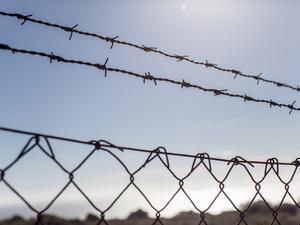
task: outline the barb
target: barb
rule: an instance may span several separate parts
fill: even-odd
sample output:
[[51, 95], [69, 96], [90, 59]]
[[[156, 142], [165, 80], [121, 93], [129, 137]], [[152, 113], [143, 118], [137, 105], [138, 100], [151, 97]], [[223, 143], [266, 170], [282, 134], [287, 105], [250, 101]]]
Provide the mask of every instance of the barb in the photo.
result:
[[[295, 207], [300, 208], [290, 190], [291, 183], [294, 179], [300, 165], [299, 158], [290, 163], [280, 163], [275, 157], [262, 162], [253, 161], [249, 161], [239, 156], [229, 159], [212, 158], [206, 153], [199, 153], [195, 155], [182, 154], [169, 152], [163, 147], [158, 147], [153, 150], [141, 149], [119, 146], [104, 140], [94, 141], [85, 141], [33, 132], [30, 132], [8, 128], [0, 127], [0, 131], [13, 133], [28, 136], [28, 140], [16, 158], [9, 165], [4, 168], [0, 168], [0, 185], [4, 185], [13, 194], [18, 198], [35, 214], [36, 218], [34, 221], [37, 225], [42, 224], [47, 225], [52, 224], [45, 214], [57, 200], [71, 186], [77, 190], [93, 209], [99, 213], [98, 224], [111, 224], [106, 218], [107, 213], [127, 191], [131, 187], [146, 200], [155, 215], [153, 224], [157, 223], [164, 225], [166, 220], [162, 218], [162, 213], [173, 201], [177, 195], [181, 192], [192, 205], [194, 209], [199, 215], [199, 220], [196, 224], [215, 224], [211, 220], [208, 212], [213, 206], [217, 200], [222, 195], [225, 197], [236, 211], [236, 219], [231, 221], [231, 225], [240, 224], [249, 224], [247, 213], [251, 208], [255, 206], [254, 200], [259, 196], [262, 204], [265, 204], [265, 211], [269, 210], [272, 216], [268, 219], [278, 222], [276, 224], [283, 225], [285, 214], [282, 217], [280, 211], [288, 195], [293, 201]], [[18, 188], [14, 187], [10, 180], [8, 171], [22, 160], [22, 159], [34, 149], [40, 151], [60, 169], [67, 178], [66, 182], [52, 199], [41, 209], [35, 208], [31, 202]], [[112, 161], [116, 161], [125, 172], [129, 179], [125, 187], [121, 188], [116, 197], [112, 199], [109, 205], [104, 208], [99, 208], [81, 187], [75, 178], [85, 163], [93, 157], [96, 151], [101, 151], [109, 156]], [[144, 168], [155, 160], [159, 160], [164, 169], [168, 171], [170, 176], [178, 182], [177, 188], [164, 204], [159, 209], [152, 201], [149, 196], [135, 180], [137, 174], [141, 173]], [[242, 165], [242, 168], [253, 182], [256, 192], [248, 205], [242, 209], [238, 207], [226, 189], [228, 177], [237, 165]], [[191, 196], [185, 185], [192, 174], [199, 170], [201, 166], [215, 182], [219, 190], [207, 207], [203, 209], [198, 206], [196, 201]], [[56, 151], [51, 144], [53, 140], [83, 144], [91, 146], [91, 150], [83, 160], [72, 170], [68, 170], [55, 156]], [[285, 194], [276, 208], [272, 207], [266, 199], [261, 191], [262, 184], [268, 177], [272, 168], [285, 190]], [[116, 154], [119, 151], [134, 151], [146, 153], [146, 160], [136, 170], [131, 171], [121, 157]], [[189, 157], [193, 160], [190, 172], [182, 178], [179, 178], [171, 165], [171, 158], [168, 156]], [[265, 165], [265, 172], [262, 178], [256, 180], [252, 175], [247, 166], [248, 165], [254, 168], [254, 164], [261, 164]], [[279, 174], [279, 167], [285, 165], [291, 166], [295, 169], [288, 181], [283, 181]], [[222, 179], [218, 179], [215, 174], [214, 165], [215, 161], [225, 162], [224, 169], [227, 171]], [[45, 145], [41, 142], [45, 139]], [[103, 179], [99, 175], [98, 179]]]
[[225, 96], [233, 98], [238, 98], [243, 100], [246, 102], [264, 103], [272, 106], [276, 106], [280, 108], [286, 108], [290, 110], [289, 114], [293, 111], [300, 111], [300, 109], [294, 106], [295, 102], [288, 104], [276, 102], [271, 100], [259, 99], [246, 95], [236, 94], [225, 92], [228, 89], [222, 90], [218, 90], [218, 89], [202, 87], [202, 86], [186, 82], [185, 80], [179, 81], [171, 79], [164, 77], [154, 76], [147, 72], [145, 75], [135, 72], [117, 68], [109, 67], [106, 66], [108, 59], [106, 60], [105, 64], [94, 63], [85, 61], [64, 58], [60, 56], [52, 54], [54, 53], [49, 54], [44, 52], [40, 52], [28, 50], [13, 48], [8, 45], [0, 43], [0, 50], [6, 51], [10, 51], [13, 53], [19, 53], [23, 54], [48, 58], [50, 62], [55, 61], [62, 63], [77, 64], [95, 68], [100, 70], [105, 71], [105, 77], [107, 72], [108, 71], [115, 72], [121, 74], [142, 79], [144, 83], [146, 79], [153, 80], [154, 84], [157, 85], [157, 82], [162, 82], [179, 86], [182, 88], [192, 88], [200, 91], [212, 93], [215, 96]]
[[22, 16], [22, 18], [21, 17], [18, 19], [21, 19], [24, 21], [20, 24], [23, 25], [24, 25], [27, 20], [31, 18], [30, 17], [34, 16], [31, 14], [30, 15]]
[[243, 78], [252, 79], [256, 81], [257, 85], [261, 82], [272, 84], [277, 87], [281, 87], [293, 90], [299, 92], [300, 90], [299, 85], [295, 86], [281, 82], [263, 78], [261, 73], [258, 75], [253, 75], [244, 73], [235, 69], [230, 69], [221, 67], [216, 64], [210, 63], [206, 60], [205, 62], [198, 61], [190, 58], [186, 55], [180, 55], [168, 53], [162, 50], [160, 50], [154, 47], [148, 47], [141, 45], [120, 40], [116, 40], [120, 36], [113, 37], [109, 37], [94, 33], [79, 30], [75, 29], [78, 25], [78, 24], [72, 27], [65, 26], [41, 20], [31, 18], [32, 15], [24, 15], [17, 13], [11, 13], [0, 11], [0, 15], [4, 16], [13, 17], [18, 19], [22, 21], [22, 25], [27, 21], [38, 24], [47, 26], [48, 27], [60, 29], [66, 32], [70, 33], [69, 40], [71, 40], [73, 33], [76, 33], [82, 35], [96, 38], [111, 43], [111, 48], [113, 48], [114, 44], [124, 45], [133, 48], [141, 50], [147, 53], [152, 52], [161, 55], [165, 57], [172, 58], [178, 61], [178, 62], [183, 61], [188, 62], [193, 64], [205, 66], [207, 68], [211, 68], [223, 72], [233, 74], [234, 76], [233, 78], [241, 77]]

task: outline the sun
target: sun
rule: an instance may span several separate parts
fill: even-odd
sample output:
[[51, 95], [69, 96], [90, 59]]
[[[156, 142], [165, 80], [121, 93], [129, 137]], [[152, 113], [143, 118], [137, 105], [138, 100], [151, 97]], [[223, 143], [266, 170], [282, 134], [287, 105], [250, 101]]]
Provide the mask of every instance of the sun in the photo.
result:
[[186, 10], [186, 4], [185, 3], [181, 5], [181, 10], [184, 11]]

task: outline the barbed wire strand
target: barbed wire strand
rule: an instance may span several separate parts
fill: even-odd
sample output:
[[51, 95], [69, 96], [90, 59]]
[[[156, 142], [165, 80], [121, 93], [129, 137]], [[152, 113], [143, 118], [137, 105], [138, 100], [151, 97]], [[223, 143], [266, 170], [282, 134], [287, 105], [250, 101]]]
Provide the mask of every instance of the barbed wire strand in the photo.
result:
[[95, 68], [104, 72], [106, 78], [108, 71], [130, 76], [133, 77], [142, 79], [145, 84], [146, 80], [152, 81], [156, 86], [158, 82], [162, 82], [176, 85], [182, 88], [191, 88], [196, 89], [200, 91], [209, 92], [214, 94], [214, 96], [225, 96], [235, 98], [239, 98], [246, 102], [252, 102], [268, 104], [271, 107], [276, 106], [282, 108], [289, 108], [289, 115], [294, 111], [300, 111], [300, 108], [294, 107], [296, 101], [290, 104], [281, 103], [271, 100], [259, 99], [249, 96], [245, 94], [244, 95], [238, 94], [234, 94], [227, 92], [227, 89], [219, 90], [221, 89], [207, 88], [198, 85], [187, 82], [183, 79], [182, 81], [175, 80], [163, 77], [158, 77], [154, 76], [149, 73], [142, 74], [135, 72], [117, 68], [107, 67], [108, 57], [104, 64], [90, 62], [72, 59], [63, 58], [62, 56], [56, 55], [52, 52], [50, 54], [43, 52], [32, 51], [30, 50], [18, 49], [2, 43], [0, 43], [0, 50], [7, 51], [11, 51], [13, 54], [18, 53], [48, 58], [51, 62], [56, 61], [62, 63], [67, 63], [74, 64], [83, 65]]
[[88, 32], [75, 29], [78, 25], [77, 23], [75, 26], [69, 27], [41, 20], [33, 19], [31, 15], [23, 15], [19, 13], [11, 13], [0, 11], [0, 15], [4, 16], [13, 17], [18, 19], [22, 21], [21, 25], [24, 25], [27, 21], [38, 24], [47, 26], [48, 27], [57, 28], [69, 33], [70, 33], [69, 40], [71, 40], [74, 33], [95, 38], [111, 43], [111, 48], [116, 44], [123, 45], [138, 49], [143, 51], [147, 53], [150, 52], [159, 54], [166, 57], [176, 59], [178, 62], [185, 61], [193, 64], [205, 66], [207, 68], [211, 68], [220, 71], [233, 74], [233, 78], [241, 77], [256, 80], [257, 85], [261, 82], [272, 84], [277, 87], [281, 87], [290, 89], [299, 92], [300, 88], [299, 85], [295, 86], [281, 82], [263, 78], [261, 73], [254, 75], [247, 74], [235, 69], [230, 69], [221, 67], [216, 64], [208, 62], [207, 60], [204, 62], [199, 61], [189, 58], [188, 55], [181, 55], [168, 53], [164, 51], [160, 50], [155, 47], [149, 47], [128, 42], [119, 40], [119, 36], [113, 37], [104, 36], [99, 34], [93, 33]]
[[[106, 214], [118, 201], [131, 186], [135, 188], [137, 192], [141, 194], [155, 214], [153, 225], [158, 223], [164, 225], [164, 220], [160, 215], [170, 204], [181, 191], [187, 198], [199, 215], [199, 225], [204, 224], [208, 225], [207, 219], [206, 215], [220, 196], [223, 195], [239, 215], [237, 219], [237, 225], [242, 223], [247, 224], [247, 214], [256, 199], [260, 197], [262, 201], [270, 211], [272, 216], [272, 225], [275, 221], [281, 225], [280, 210], [287, 196], [291, 198], [295, 206], [300, 208], [300, 206], [295, 199], [290, 191], [290, 186], [300, 165], [300, 157], [291, 163], [281, 163], [275, 158], [269, 158], [266, 162], [248, 161], [241, 157], [237, 156], [229, 160], [213, 158], [206, 153], [199, 153], [195, 155], [180, 154], [167, 152], [164, 147], [159, 147], [152, 150], [140, 149], [118, 146], [104, 140], [94, 141], [85, 141], [62, 137], [18, 130], [4, 127], [0, 127], [0, 131], [31, 136], [30, 137], [16, 158], [4, 168], [0, 168], [0, 184], [2, 183], [13, 193], [32, 211], [36, 214], [35, 224], [39, 224], [48, 225], [47, 218], [44, 214], [49, 210], [57, 200], [67, 189], [71, 185], [85, 198], [91, 207], [99, 213], [97, 225], [103, 224], [109, 225], [109, 221], [105, 218]], [[60, 190], [42, 209], [38, 209], [18, 190], [5, 178], [9, 175], [8, 171], [36, 147], [58, 166], [68, 177], [66, 184], [62, 185]], [[99, 150], [106, 153], [119, 163], [129, 177], [129, 183], [122, 187], [120, 192], [112, 200], [110, 204], [103, 209], [97, 206], [89, 196], [80, 186], [75, 178], [77, 171]], [[155, 159], [158, 159], [162, 165], [178, 183], [178, 187], [161, 207], [156, 206], [136, 181], [136, 175]], [[217, 184], [219, 188], [218, 192], [207, 207], [202, 210], [195, 201], [194, 201], [185, 187], [185, 183], [190, 176], [196, 171], [199, 166], [203, 166], [205, 170]], [[228, 178], [232, 172], [238, 166], [244, 168], [254, 185], [255, 189], [255, 194], [247, 206], [243, 208], [238, 207], [225, 188]], [[71, 170], [66, 169], [62, 163], [57, 159], [52, 144], [52, 140], [64, 141], [81, 144], [91, 145], [92, 150]], [[268, 176], [272, 171], [286, 190], [285, 191], [278, 206], [277, 207], [271, 206], [261, 192], [262, 183]], [[124, 162], [112, 150], [114, 149], [124, 151], [130, 151], [130, 150], [147, 153], [148, 157], [138, 168], [131, 172]], [[169, 158], [170, 155], [194, 158], [191, 169], [183, 178], [176, 175], [171, 166]], [[212, 168], [212, 161], [222, 161], [227, 163], [228, 170], [223, 178], [218, 178]], [[294, 167], [293, 172], [288, 181], [284, 181], [279, 174], [279, 165], [288, 165]], [[255, 179], [248, 167], [254, 167], [254, 164], [265, 164], [265, 172], [260, 179]], [[42, 144], [42, 140], [44, 140], [46, 144]]]

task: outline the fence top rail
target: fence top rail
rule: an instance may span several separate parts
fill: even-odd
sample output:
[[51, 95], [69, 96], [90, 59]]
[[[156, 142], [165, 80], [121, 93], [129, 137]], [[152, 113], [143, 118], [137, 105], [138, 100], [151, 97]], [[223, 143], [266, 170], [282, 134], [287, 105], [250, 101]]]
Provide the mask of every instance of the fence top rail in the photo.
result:
[[[59, 136], [29, 131], [27, 131], [0, 126], [0, 131], [13, 133], [32, 136], [37, 137], [42, 137], [50, 139], [69, 142], [81, 144], [94, 146], [97, 148], [98, 144], [105, 148], [118, 149], [122, 151], [131, 151], [147, 153], [152, 153], [165, 155], [182, 157], [195, 158], [199, 158], [203, 160], [208, 160], [224, 162], [229, 163], [233, 163], [237, 165], [250, 164], [252, 167], [254, 164], [269, 165], [281, 165], [296, 166], [296, 167], [300, 166], [300, 157], [291, 162], [281, 162], [276, 158], [270, 158], [265, 161], [251, 160], [247, 160], [239, 156], [233, 157], [235, 158], [230, 159], [211, 157], [206, 153], [199, 153], [195, 155], [191, 154], [183, 153], [169, 152], [163, 147], [158, 147], [154, 149], [147, 149], [117, 145], [116, 145], [104, 140], [95, 141], [95, 140], [88, 141]], [[162, 148], [165, 151], [161, 151]]]

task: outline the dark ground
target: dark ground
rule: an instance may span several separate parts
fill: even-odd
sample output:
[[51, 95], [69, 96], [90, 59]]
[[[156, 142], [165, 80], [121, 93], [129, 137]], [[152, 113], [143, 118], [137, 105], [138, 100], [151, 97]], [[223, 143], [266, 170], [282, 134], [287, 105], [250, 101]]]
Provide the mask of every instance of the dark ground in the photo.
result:
[[[257, 202], [251, 206], [244, 215], [244, 219], [248, 225], [267, 225], [272, 224], [274, 217], [272, 211], [262, 202]], [[283, 204], [278, 211], [277, 219], [279, 223], [275, 220], [273, 225], [300, 225], [300, 208], [289, 204]], [[147, 213], [140, 210], [130, 214], [127, 219], [121, 220], [115, 219], [106, 221], [108, 225], [151, 225], [156, 220], [148, 217]], [[238, 225], [240, 221], [240, 214], [234, 211], [230, 211], [215, 215], [206, 214], [205, 219], [207, 225]], [[201, 219], [199, 214], [189, 211], [191, 212], [183, 212], [178, 214], [172, 218], [161, 218], [161, 222], [165, 225], [198, 225]], [[47, 225], [97, 225], [100, 219], [95, 216], [90, 214], [83, 220], [66, 220], [51, 215], [47, 215], [43, 217]], [[1, 222], [0, 225], [29, 225], [34, 224], [35, 220], [25, 220], [20, 217], [16, 216], [12, 218]], [[246, 224], [242, 222], [239, 224], [243, 225]], [[158, 221], [156, 224], [160, 224]], [[205, 224], [203, 221], [201, 224]]]

